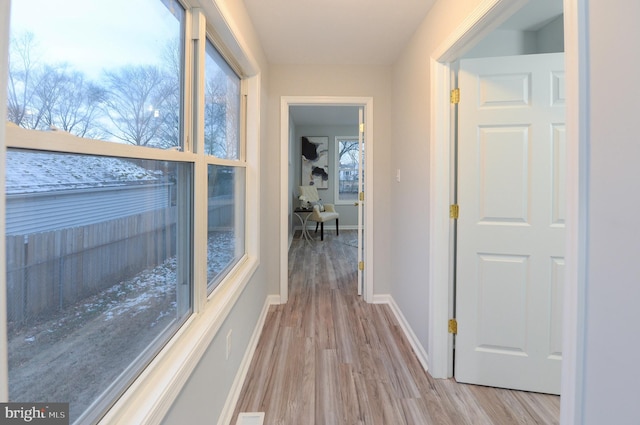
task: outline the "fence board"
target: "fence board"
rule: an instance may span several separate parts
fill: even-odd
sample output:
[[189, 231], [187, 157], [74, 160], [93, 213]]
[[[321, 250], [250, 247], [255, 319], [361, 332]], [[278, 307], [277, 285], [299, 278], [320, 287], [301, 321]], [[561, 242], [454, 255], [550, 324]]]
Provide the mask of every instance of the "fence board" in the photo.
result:
[[45, 317], [126, 279], [131, 278], [145, 269], [155, 267], [176, 254], [175, 249], [176, 216], [175, 207], [89, 225], [47, 232], [6, 237], [8, 319], [10, 326], [17, 326]]

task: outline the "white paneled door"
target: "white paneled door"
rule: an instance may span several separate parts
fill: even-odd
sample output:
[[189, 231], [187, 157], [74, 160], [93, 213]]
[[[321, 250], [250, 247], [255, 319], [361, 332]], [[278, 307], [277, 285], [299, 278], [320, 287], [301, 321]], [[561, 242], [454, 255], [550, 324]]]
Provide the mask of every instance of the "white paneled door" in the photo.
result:
[[458, 331], [455, 342], [455, 378], [460, 382], [539, 392], [559, 394], [560, 388], [563, 272], [564, 266], [565, 189], [564, 54], [546, 54], [509, 57], [461, 60], [459, 76], [458, 204], [460, 208], [457, 233], [456, 308]]

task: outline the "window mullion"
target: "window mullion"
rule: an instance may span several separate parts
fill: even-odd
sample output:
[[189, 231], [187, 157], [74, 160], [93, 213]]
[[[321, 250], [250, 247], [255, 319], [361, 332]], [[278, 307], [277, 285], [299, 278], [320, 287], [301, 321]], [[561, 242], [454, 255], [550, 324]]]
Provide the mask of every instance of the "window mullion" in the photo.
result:
[[207, 165], [204, 159], [204, 102], [205, 70], [206, 18], [200, 9], [192, 9], [192, 20], [191, 37], [193, 48], [193, 54], [189, 61], [193, 64], [193, 84], [191, 92], [193, 109], [191, 126], [194, 137], [192, 147], [197, 155], [195, 164], [194, 199], [194, 233], [193, 237], [194, 249], [194, 311], [201, 311], [204, 307], [207, 295], [207, 204], [208, 200], [207, 191]]
[[[0, 345], [0, 401], [4, 402], [8, 400], [9, 389], [8, 374], [8, 359], [7, 328], [7, 316], [6, 277], [5, 226], [5, 195], [4, 172], [0, 179], [0, 298], [0, 341], [3, 341]], [[9, 7], [9, 1], [0, 2], [0, 80], [3, 85], [0, 91], [0, 116], [3, 120], [7, 113], [7, 93], [5, 89], [7, 80], [9, 40], [9, 22], [10, 18]], [[5, 125], [4, 122], [0, 125], [0, 168], [5, 171]]]
[[240, 117], [240, 153], [239, 157], [241, 161], [246, 162], [247, 130], [247, 116], [248, 94], [248, 84], [246, 79], [241, 80], [241, 94]]

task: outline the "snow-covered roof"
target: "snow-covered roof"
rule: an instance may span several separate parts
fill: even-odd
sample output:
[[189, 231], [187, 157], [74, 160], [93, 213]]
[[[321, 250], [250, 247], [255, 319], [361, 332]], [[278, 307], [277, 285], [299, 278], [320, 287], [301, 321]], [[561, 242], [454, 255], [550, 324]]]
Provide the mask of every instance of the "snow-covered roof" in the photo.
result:
[[31, 152], [16, 150], [8, 150], [6, 158], [6, 195], [25, 193], [45, 192], [64, 190], [106, 187], [129, 185], [135, 183], [150, 183], [158, 180], [163, 176], [161, 171], [148, 170], [133, 163], [129, 160], [118, 158], [39, 152]]

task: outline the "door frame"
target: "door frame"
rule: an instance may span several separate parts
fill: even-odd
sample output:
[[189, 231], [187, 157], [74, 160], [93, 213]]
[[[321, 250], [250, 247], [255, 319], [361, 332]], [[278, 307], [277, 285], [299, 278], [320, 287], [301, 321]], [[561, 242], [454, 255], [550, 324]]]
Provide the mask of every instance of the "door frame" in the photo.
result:
[[[288, 302], [288, 233], [289, 201], [290, 197], [289, 188], [289, 157], [290, 117], [289, 110], [290, 106], [355, 106], [364, 108], [364, 115], [365, 135], [367, 143], [367, 159], [364, 170], [366, 193], [366, 202], [369, 206], [365, 208], [365, 221], [367, 228], [373, 229], [373, 206], [374, 195], [373, 186], [374, 142], [373, 125], [373, 97], [299, 96], [282, 96], [280, 112], [280, 239], [280, 304]], [[364, 239], [365, 247], [365, 265], [369, 265], [369, 272], [365, 274], [363, 293], [365, 302], [373, 302], [373, 273], [371, 269], [373, 264], [373, 244], [372, 231], [367, 231]]]
[[[428, 355], [431, 375], [437, 378], [453, 377], [453, 338], [446, 329], [452, 310], [453, 276], [452, 225], [449, 216], [450, 192], [452, 185], [452, 159], [451, 110], [449, 98], [451, 87], [451, 64], [460, 58], [474, 45], [525, 4], [528, 0], [484, 0], [430, 55], [431, 91], [430, 199], [429, 300], [429, 326]], [[582, 0], [564, 0], [565, 69], [566, 77], [567, 181], [566, 268], [564, 298], [563, 351], [560, 424], [581, 423], [583, 410], [582, 369], [584, 363], [586, 243], [588, 214], [588, 182], [586, 178], [586, 168], [588, 164], [588, 95], [587, 54], [588, 50], [587, 25], [587, 4]]]

